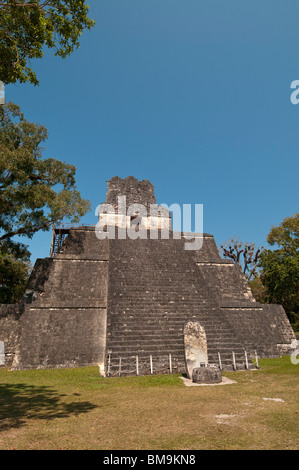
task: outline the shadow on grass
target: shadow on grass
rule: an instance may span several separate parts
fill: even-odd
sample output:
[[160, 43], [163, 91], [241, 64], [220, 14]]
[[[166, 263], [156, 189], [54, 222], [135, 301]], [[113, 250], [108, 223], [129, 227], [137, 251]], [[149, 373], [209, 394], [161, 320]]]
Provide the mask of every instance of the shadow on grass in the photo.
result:
[[0, 384], [0, 432], [12, 428], [18, 428], [24, 426], [31, 420], [50, 420], [60, 418], [66, 418], [72, 415], [77, 415], [82, 413], [86, 413], [98, 407], [90, 402], [82, 402], [78, 401], [70, 403], [65, 403], [60, 399], [66, 396], [60, 394], [55, 390], [46, 386], [33, 386], [21, 383], [19, 384]]

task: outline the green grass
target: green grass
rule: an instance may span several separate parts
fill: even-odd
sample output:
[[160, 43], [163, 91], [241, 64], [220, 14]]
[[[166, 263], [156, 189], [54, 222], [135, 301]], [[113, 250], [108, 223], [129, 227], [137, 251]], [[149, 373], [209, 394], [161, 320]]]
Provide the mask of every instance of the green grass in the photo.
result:
[[[0, 369], [0, 449], [100, 449], [111, 450], [142, 449], [146, 450], [225, 449], [298, 449], [299, 440], [298, 429], [299, 412], [298, 407], [299, 365], [293, 365], [288, 356], [281, 359], [260, 360], [260, 370], [254, 371], [223, 373], [237, 382], [230, 385], [211, 387], [185, 387], [179, 375], [120, 378], [100, 378], [96, 367], [62, 370], [13, 371]], [[278, 398], [283, 401], [271, 401]]]

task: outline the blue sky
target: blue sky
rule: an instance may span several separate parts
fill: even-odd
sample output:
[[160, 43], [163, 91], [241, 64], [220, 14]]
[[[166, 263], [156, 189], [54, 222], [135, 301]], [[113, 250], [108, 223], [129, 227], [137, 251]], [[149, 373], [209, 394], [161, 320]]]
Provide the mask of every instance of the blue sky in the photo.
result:
[[[204, 231], [213, 234], [218, 245], [233, 236], [264, 246], [270, 228], [298, 211], [299, 106], [291, 104], [291, 81], [299, 79], [299, 5], [298, 0], [253, 0], [249, 2], [234, 0], [90, 0], [90, 16], [97, 22], [92, 31], [83, 33], [80, 48], [66, 60], [55, 57], [52, 51], [46, 51], [44, 58], [33, 63], [41, 86], [19, 84], [6, 86], [6, 100], [19, 104], [27, 119], [44, 125], [50, 131], [43, 155], [75, 164], [77, 168], [77, 186], [83, 196], [92, 202], [92, 211], [82, 219], [82, 223], [96, 224], [94, 212], [97, 205], [105, 200], [106, 181], [116, 175], [123, 177], [132, 175], [139, 179], [148, 179], [154, 184], [158, 203], [204, 204]], [[46, 257], [49, 253], [51, 233], [36, 235], [29, 244], [33, 263], [37, 257]]]

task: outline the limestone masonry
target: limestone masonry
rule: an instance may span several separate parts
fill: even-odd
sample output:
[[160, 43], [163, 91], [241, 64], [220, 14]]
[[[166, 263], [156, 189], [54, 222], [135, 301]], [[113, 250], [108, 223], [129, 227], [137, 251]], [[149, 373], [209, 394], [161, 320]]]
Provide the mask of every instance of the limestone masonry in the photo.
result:
[[[79, 227], [67, 229], [55, 229], [53, 241], [53, 256], [37, 260], [22, 301], [15, 305], [0, 305], [0, 340], [5, 344], [5, 366], [15, 369], [79, 367], [98, 364], [103, 375], [115, 376], [186, 371], [184, 331], [187, 323], [194, 322], [201, 336], [199, 343], [206, 342], [203, 348], [210, 364], [219, 364], [219, 356], [223, 369], [231, 369], [233, 364], [232, 352], [238, 369], [245, 366], [245, 350], [250, 358], [257, 352], [259, 357], [276, 357], [290, 353], [295, 336], [283, 308], [278, 305], [264, 305], [255, 301], [239, 266], [221, 258], [212, 234], [199, 234], [203, 239], [202, 249], [195, 251], [184, 250], [185, 238], [177, 239], [171, 231], [169, 239], [97, 239], [94, 227]], [[117, 209], [117, 196], [126, 195], [127, 204], [142, 204], [148, 209], [151, 204], [156, 204], [154, 189], [149, 181], [138, 181], [131, 176], [123, 180], [116, 177], [108, 182], [106, 203]]]

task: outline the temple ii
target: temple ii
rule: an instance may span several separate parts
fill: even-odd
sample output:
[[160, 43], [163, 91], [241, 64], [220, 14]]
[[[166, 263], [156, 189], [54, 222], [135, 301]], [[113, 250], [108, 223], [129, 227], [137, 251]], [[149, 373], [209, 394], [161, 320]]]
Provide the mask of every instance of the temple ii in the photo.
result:
[[[158, 233], [157, 237], [119, 237], [116, 229], [114, 238], [98, 237], [96, 226], [62, 227], [54, 228], [50, 257], [36, 260], [23, 300], [16, 305], [0, 305], [0, 342], [3, 346], [2, 363], [13, 369], [64, 368], [98, 365], [103, 376], [115, 376], [186, 372], [187, 363], [194, 361], [194, 366], [213, 365], [225, 370], [249, 368], [252, 357], [277, 357], [290, 353], [295, 336], [284, 310], [280, 305], [261, 304], [255, 301], [240, 267], [231, 261], [222, 259], [212, 235], [204, 233], [193, 234], [201, 241], [201, 249], [193, 250], [186, 249], [187, 238], [170, 230], [168, 238], [158, 235], [171, 227], [171, 213], [158, 209], [154, 217], [149, 208], [156, 204], [154, 189], [149, 180], [139, 181], [132, 177], [124, 179], [115, 177], [109, 180], [106, 201], [98, 210], [104, 233], [111, 225], [115, 228], [131, 228], [137, 232], [142, 223], [146, 231], [156, 227]], [[125, 202], [125, 211], [119, 218], [114, 215], [120, 200]], [[132, 212], [126, 209], [133, 205]]]

